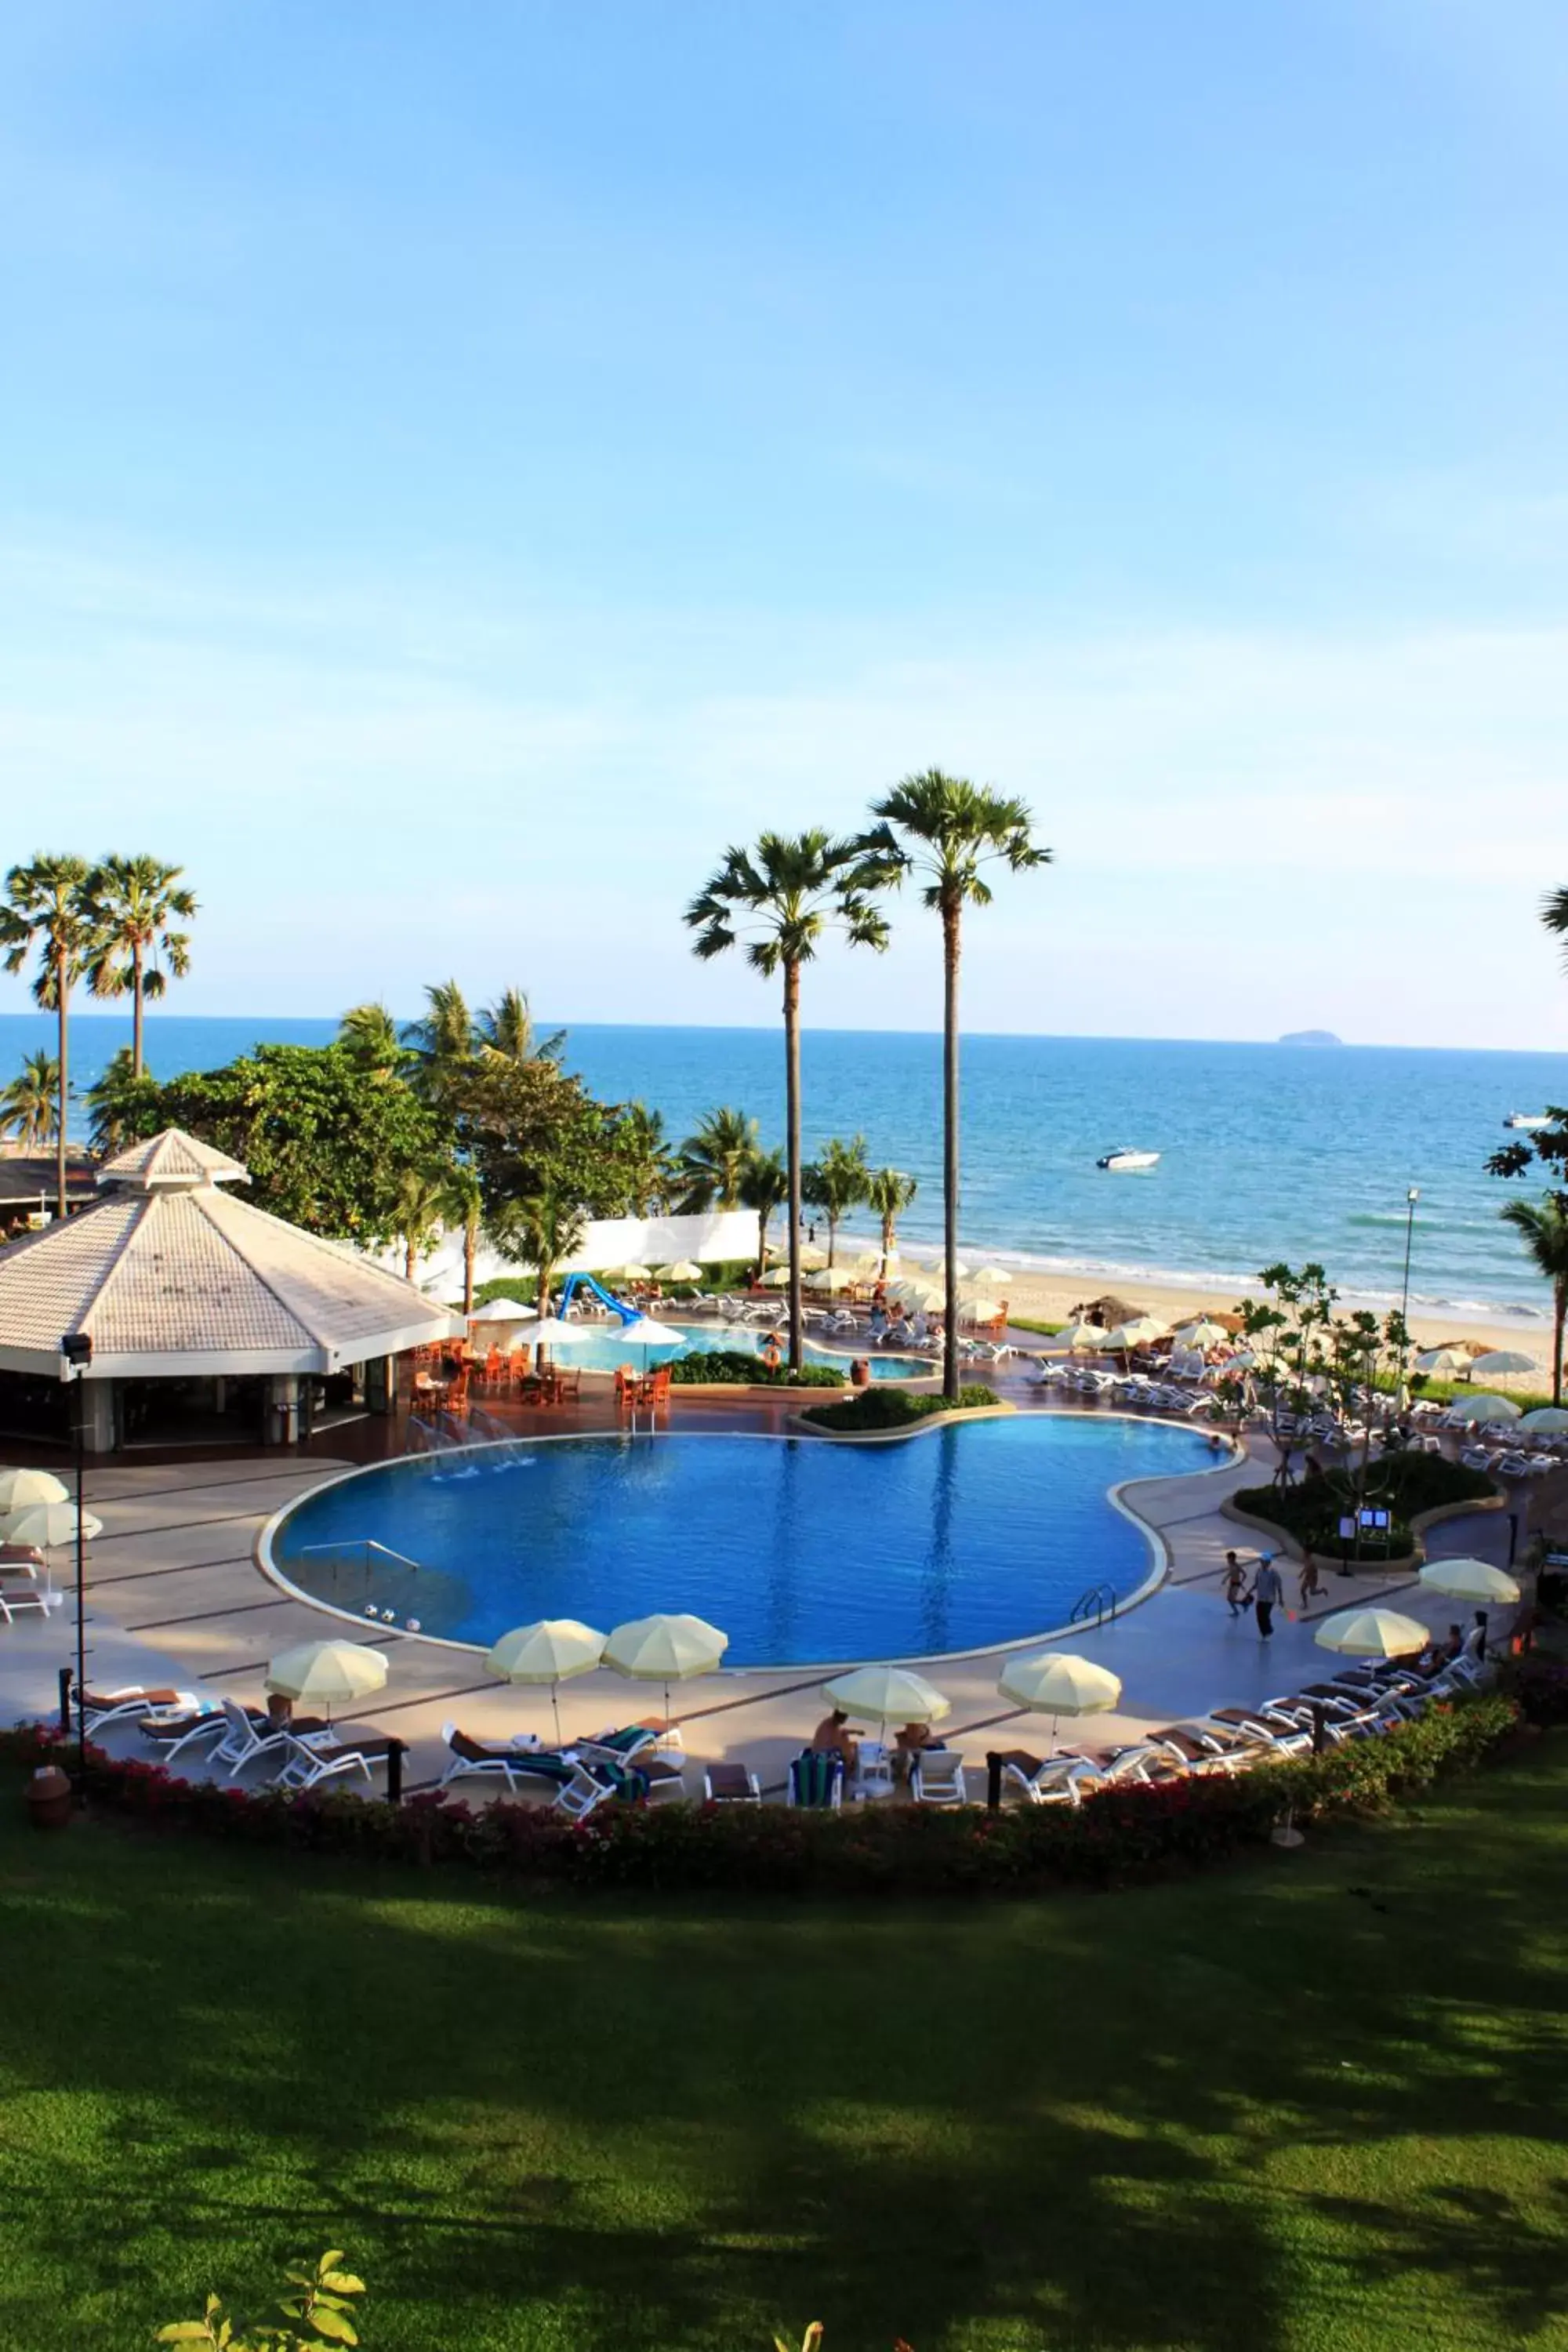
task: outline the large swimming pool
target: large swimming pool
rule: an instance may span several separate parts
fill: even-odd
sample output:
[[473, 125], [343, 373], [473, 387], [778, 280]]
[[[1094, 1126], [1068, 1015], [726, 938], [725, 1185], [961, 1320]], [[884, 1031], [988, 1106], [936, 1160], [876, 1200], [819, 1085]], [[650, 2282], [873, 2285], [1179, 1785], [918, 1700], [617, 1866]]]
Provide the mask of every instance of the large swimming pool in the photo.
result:
[[[556, 1360], [563, 1367], [608, 1372], [627, 1362], [647, 1370], [695, 1350], [729, 1350], [760, 1356], [768, 1335], [760, 1326], [733, 1326], [713, 1321], [699, 1324], [673, 1324], [661, 1315], [658, 1322], [680, 1332], [679, 1342], [643, 1348], [615, 1325], [582, 1325], [579, 1335], [555, 1348]], [[873, 1379], [908, 1381], [939, 1377], [941, 1364], [929, 1357], [890, 1353], [862, 1348]], [[846, 1374], [856, 1352], [854, 1345], [830, 1348], [807, 1339], [804, 1347], [807, 1362], [834, 1365]], [[520, 1342], [528, 1345], [527, 1325], [519, 1327]]]
[[551, 1440], [395, 1463], [342, 1480], [302, 1499], [273, 1530], [273, 1559], [291, 1582], [358, 1615], [369, 1607], [431, 1633], [487, 1645], [505, 1630], [544, 1617], [574, 1616], [603, 1629], [657, 1610], [695, 1612], [729, 1633], [728, 1666], [773, 1666], [931, 1655], [1023, 1639], [1065, 1622], [1085, 1588], [1103, 1582], [1125, 1598], [1149, 1576], [1152, 1540], [1108, 1499], [1113, 1484], [1214, 1466], [1206, 1439], [1184, 1427], [1114, 1417], [1029, 1413], [942, 1429], [891, 1446], [846, 1447], [817, 1440], [700, 1433]]

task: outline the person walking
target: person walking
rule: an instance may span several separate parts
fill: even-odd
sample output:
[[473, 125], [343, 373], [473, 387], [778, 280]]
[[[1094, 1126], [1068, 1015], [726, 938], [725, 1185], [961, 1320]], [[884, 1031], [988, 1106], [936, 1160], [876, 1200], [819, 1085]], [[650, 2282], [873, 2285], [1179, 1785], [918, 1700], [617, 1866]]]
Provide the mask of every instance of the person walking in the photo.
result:
[[1226, 1566], [1224, 1591], [1232, 1619], [1241, 1616], [1247, 1600], [1247, 1571], [1240, 1561], [1236, 1550], [1227, 1550], [1226, 1557]]
[[1280, 1577], [1273, 1563], [1273, 1555], [1264, 1554], [1260, 1558], [1254, 1580], [1251, 1597], [1261, 1641], [1272, 1639], [1274, 1610], [1283, 1601], [1283, 1590]]
[[1300, 1604], [1304, 1612], [1312, 1600], [1322, 1596], [1322, 1587], [1319, 1570], [1313, 1552], [1310, 1548], [1304, 1549], [1300, 1581]]

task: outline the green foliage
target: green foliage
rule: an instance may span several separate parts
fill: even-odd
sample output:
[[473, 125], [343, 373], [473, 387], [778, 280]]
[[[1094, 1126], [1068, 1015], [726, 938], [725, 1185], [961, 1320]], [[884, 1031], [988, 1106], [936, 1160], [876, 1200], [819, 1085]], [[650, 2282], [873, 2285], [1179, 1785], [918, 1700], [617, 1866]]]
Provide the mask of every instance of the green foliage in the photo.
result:
[[1357, 1506], [1358, 1492], [1393, 1511], [1394, 1523], [1388, 1532], [1391, 1556], [1407, 1554], [1415, 1541], [1409, 1522], [1416, 1516], [1448, 1505], [1479, 1501], [1496, 1493], [1489, 1475], [1451, 1462], [1440, 1455], [1394, 1450], [1374, 1460], [1366, 1486], [1356, 1488], [1342, 1472], [1305, 1478], [1289, 1486], [1273, 1485], [1241, 1490], [1233, 1498], [1238, 1507], [1271, 1522], [1314, 1549], [1337, 1550], [1339, 1517]]
[[487, 1224], [499, 1234], [518, 1219], [536, 1229], [521, 1253], [532, 1256], [546, 1212], [527, 1205], [549, 1202], [551, 1217], [614, 1217], [628, 1213], [634, 1181], [642, 1164], [644, 1139], [639, 1125], [591, 1097], [581, 1080], [546, 1057], [521, 1063], [498, 1053], [487, 1053], [452, 1075], [444, 1096], [455, 1117], [458, 1147], [479, 1177]]
[[1008, 1320], [1010, 1328], [1043, 1337], [1054, 1337], [1066, 1328], [1065, 1323], [1037, 1320], [1009, 1313]]
[[759, 1357], [738, 1349], [695, 1350], [675, 1360], [669, 1367], [672, 1385], [714, 1384], [735, 1385], [797, 1386], [841, 1389], [847, 1375], [828, 1365], [806, 1364], [792, 1374], [785, 1363], [771, 1368]]
[[147, 1074], [136, 1075], [133, 1053], [130, 1047], [121, 1047], [113, 1055], [98, 1080], [88, 1089], [86, 1099], [89, 1114], [89, 1139], [94, 1151], [110, 1156], [129, 1143], [157, 1129], [160, 1093], [157, 1082]]
[[15, 1137], [23, 1154], [34, 1154], [52, 1145], [56, 1138], [58, 1110], [59, 1069], [58, 1061], [43, 1049], [24, 1056], [20, 1074], [0, 1092], [0, 1136]]
[[982, 1383], [968, 1384], [960, 1389], [956, 1407], [942, 1394], [929, 1392], [913, 1392], [889, 1383], [873, 1382], [839, 1405], [809, 1408], [803, 1417], [832, 1431], [869, 1432], [907, 1428], [932, 1415], [954, 1410], [975, 1411], [995, 1406], [998, 1402], [995, 1392]]
[[802, 1193], [806, 1203], [824, 1212], [827, 1223], [829, 1265], [835, 1263], [837, 1227], [847, 1210], [867, 1200], [870, 1181], [864, 1136], [858, 1133], [847, 1143], [837, 1138], [830, 1139], [816, 1160], [803, 1171]]
[[171, 2323], [158, 2329], [155, 2341], [168, 2344], [207, 2344], [226, 2352], [336, 2352], [340, 2346], [356, 2347], [360, 2340], [353, 2322], [353, 2298], [364, 2294], [363, 2280], [342, 2268], [342, 2250], [329, 2250], [321, 2256], [312, 2273], [289, 2269], [285, 2274], [289, 2291], [278, 2305], [287, 2325], [238, 2326], [216, 2294], [208, 2294], [202, 2319]]
[[678, 1210], [687, 1213], [701, 1213], [714, 1209], [728, 1210], [742, 1205], [742, 1186], [747, 1171], [758, 1149], [758, 1122], [735, 1107], [719, 1107], [709, 1113], [679, 1148], [675, 1172]]
[[896, 1245], [898, 1218], [912, 1202], [919, 1191], [918, 1179], [891, 1167], [884, 1167], [868, 1174], [865, 1197], [867, 1204], [879, 1220], [881, 1248], [885, 1257]]

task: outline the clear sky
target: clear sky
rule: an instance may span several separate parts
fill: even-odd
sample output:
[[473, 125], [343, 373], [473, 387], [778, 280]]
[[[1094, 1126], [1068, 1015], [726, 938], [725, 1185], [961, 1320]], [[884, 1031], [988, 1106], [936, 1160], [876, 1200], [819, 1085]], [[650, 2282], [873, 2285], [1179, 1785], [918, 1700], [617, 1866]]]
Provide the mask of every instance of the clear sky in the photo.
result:
[[[182, 1011], [329, 1013], [372, 993], [413, 1010], [421, 981], [456, 971], [479, 998], [515, 980], [559, 1018], [760, 1022], [772, 1000], [741, 965], [697, 966], [678, 915], [726, 843], [768, 825], [854, 824], [869, 796], [913, 766], [951, 766], [1027, 796], [1058, 862], [973, 925], [966, 1017], [979, 1028], [1247, 1036], [1322, 1024], [1355, 1039], [1553, 1047], [1568, 1034], [1568, 992], [1534, 908], [1568, 873], [1568, 16], [1558, 0], [1016, 0], [1016, 5], [702, 1], [9, 0], [0, 33], [0, 862], [47, 846], [145, 848], [184, 862], [205, 905]], [[807, 1019], [841, 1026], [933, 1025], [941, 999], [931, 919], [910, 906], [887, 959], [829, 957], [808, 984]]]

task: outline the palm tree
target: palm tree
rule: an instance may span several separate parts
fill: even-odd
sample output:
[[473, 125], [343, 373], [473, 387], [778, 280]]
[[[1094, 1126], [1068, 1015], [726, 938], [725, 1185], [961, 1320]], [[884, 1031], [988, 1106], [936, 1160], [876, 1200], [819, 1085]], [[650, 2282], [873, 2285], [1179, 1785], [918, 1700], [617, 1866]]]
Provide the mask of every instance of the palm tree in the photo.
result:
[[895, 1247], [897, 1219], [911, 1203], [918, 1192], [918, 1180], [891, 1167], [886, 1167], [868, 1175], [865, 1197], [868, 1204], [879, 1220], [883, 1272]]
[[166, 976], [155, 959], [162, 954], [174, 978], [185, 978], [190, 967], [189, 935], [172, 927], [196, 915], [198, 904], [192, 891], [178, 883], [184, 869], [142, 853], [133, 856], [111, 856], [102, 858], [89, 878], [87, 892], [100, 935], [99, 949], [86, 973], [91, 992], [101, 999], [131, 994], [133, 1010], [132, 1075], [138, 1081], [143, 1074], [143, 1003], [162, 998], [166, 991]]
[[673, 1171], [661, 1114], [636, 1099], [626, 1107], [619, 1118], [617, 1133], [618, 1153], [632, 1212], [640, 1217], [661, 1213], [668, 1204]]
[[476, 1261], [484, 1219], [483, 1193], [476, 1171], [467, 1162], [457, 1162], [445, 1172], [441, 1188], [441, 1213], [444, 1223], [462, 1227], [464, 1276], [463, 1311], [466, 1318], [473, 1313]]
[[[1542, 904], [1541, 919], [1545, 928], [1558, 936], [1568, 938], [1568, 888], [1561, 888], [1548, 895]], [[1568, 949], [1564, 950], [1564, 961], [1568, 965]]]
[[958, 1248], [960, 1101], [958, 1003], [963, 908], [989, 905], [993, 894], [982, 868], [1000, 861], [1016, 873], [1048, 863], [1051, 854], [1030, 841], [1031, 812], [1026, 803], [934, 769], [907, 777], [872, 809], [880, 827], [875, 838], [889, 881], [912, 874], [923, 880], [922, 902], [939, 913], [942, 929], [944, 982], [944, 1048], [943, 1060], [945, 1306], [944, 1314], [944, 1399], [956, 1403], [959, 1391], [958, 1315]]
[[13, 866], [6, 875], [4, 904], [0, 906], [0, 943], [5, 947], [5, 969], [13, 973], [22, 971], [30, 950], [37, 949], [37, 967], [33, 982], [34, 1000], [58, 1015], [56, 1144], [58, 1213], [62, 1220], [68, 1213], [66, 1116], [69, 1096], [68, 1022], [69, 999], [74, 982], [98, 960], [100, 935], [89, 890], [89, 870], [85, 860], [72, 856], [37, 855], [29, 864]]
[[745, 933], [747, 960], [764, 978], [783, 974], [783, 1013], [784, 1028], [789, 1249], [789, 1363], [797, 1371], [804, 1361], [800, 1260], [801, 1141], [799, 1018], [800, 972], [828, 928], [840, 927], [852, 943], [884, 948], [888, 935], [886, 920], [868, 895], [870, 877], [865, 843], [813, 829], [792, 837], [764, 832], [752, 851], [733, 846], [687, 909], [684, 920], [697, 933], [693, 951], [705, 961], [725, 952]]
[[348, 1052], [358, 1067], [375, 1076], [390, 1077], [400, 1072], [410, 1060], [410, 1049], [405, 1045], [397, 1024], [384, 1002], [366, 1002], [352, 1007], [341, 1017], [336, 1042]]
[[536, 1297], [541, 1316], [548, 1316], [556, 1267], [581, 1245], [586, 1223], [580, 1204], [548, 1186], [540, 1192], [510, 1200], [500, 1208], [492, 1221], [492, 1232], [505, 1253], [536, 1268]]
[[557, 1031], [541, 1041], [535, 1034], [527, 995], [513, 987], [504, 992], [496, 1003], [481, 1010], [475, 1024], [478, 1040], [482, 1047], [512, 1061], [557, 1060], [566, 1039], [564, 1031]]
[[441, 1098], [462, 1070], [476, 1057], [476, 1026], [458, 983], [454, 980], [426, 987], [426, 1012], [419, 1020], [405, 1026], [401, 1042], [415, 1054], [416, 1066], [413, 1077], [415, 1090], [427, 1102]]
[[816, 1160], [803, 1172], [803, 1194], [808, 1204], [822, 1211], [826, 1217], [828, 1236], [827, 1266], [835, 1265], [837, 1226], [847, 1211], [866, 1200], [869, 1176], [864, 1135], [857, 1134], [848, 1144], [837, 1138], [830, 1139]]
[[1540, 1275], [1552, 1285], [1553, 1304], [1552, 1402], [1555, 1407], [1562, 1404], [1564, 1333], [1568, 1319], [1568, 1194], [1552, 1192], [1536, 1203], [1517, 1199], [1505, 1203], [1500, 1214], [1521, 1236]]
[[42, 1151], [54, 1140], [58, 1118], [58, 1071], [57, 1063], [46, 1051], [40, 1050], [24, 1057], [21, 1073], [0, 1094], [0, 1134], [16, 1136], [21, 1152], [29, 1155]]
[[742, 1188], [747, 1169], [757, 1149], [758, 1122], [735, 1108], [720, 1108], [710, 1112], [680, 1147], [677, 1166], [680, 1210], [686, 1213], [704, 1213], [712, 1209], [731, 1210], [742, 1204]]
[[116, 1051], [99, 1079], [88, 1090], [85, 1097], [89, 1112], [89, 1140], [94, 1152], [106, 1155], [119, 1150], [130, 1142], [158, 1131], [161, 1087], [144, 1070], [139, 1077], [134, 1074], [132, 1050], [125, 1045]]
[[404, 1171], [397, 1188], [394, 1213], [394, 1229], [405, 1244], [404, 1278], [411, 1284], [415, 1279], [418, 1259], [428, 1251], [441, 1232], [448, 1204], [451, 1171], [440, 1165], [413, 1165]]
[[[790, 1199], [791, 1184], [784, 1156], [776, 1149], [771, 1152], [754, 1150], [741, 1178], [740, 1205], [756, 1212], [758, 1219], [757, 1268], [759, 1280], [765, 1269], [767, 1234], [772, 1211]], [[798, 1284], [798, 1229], [791, 1234], [790, 1254], [795, 1282]]]

